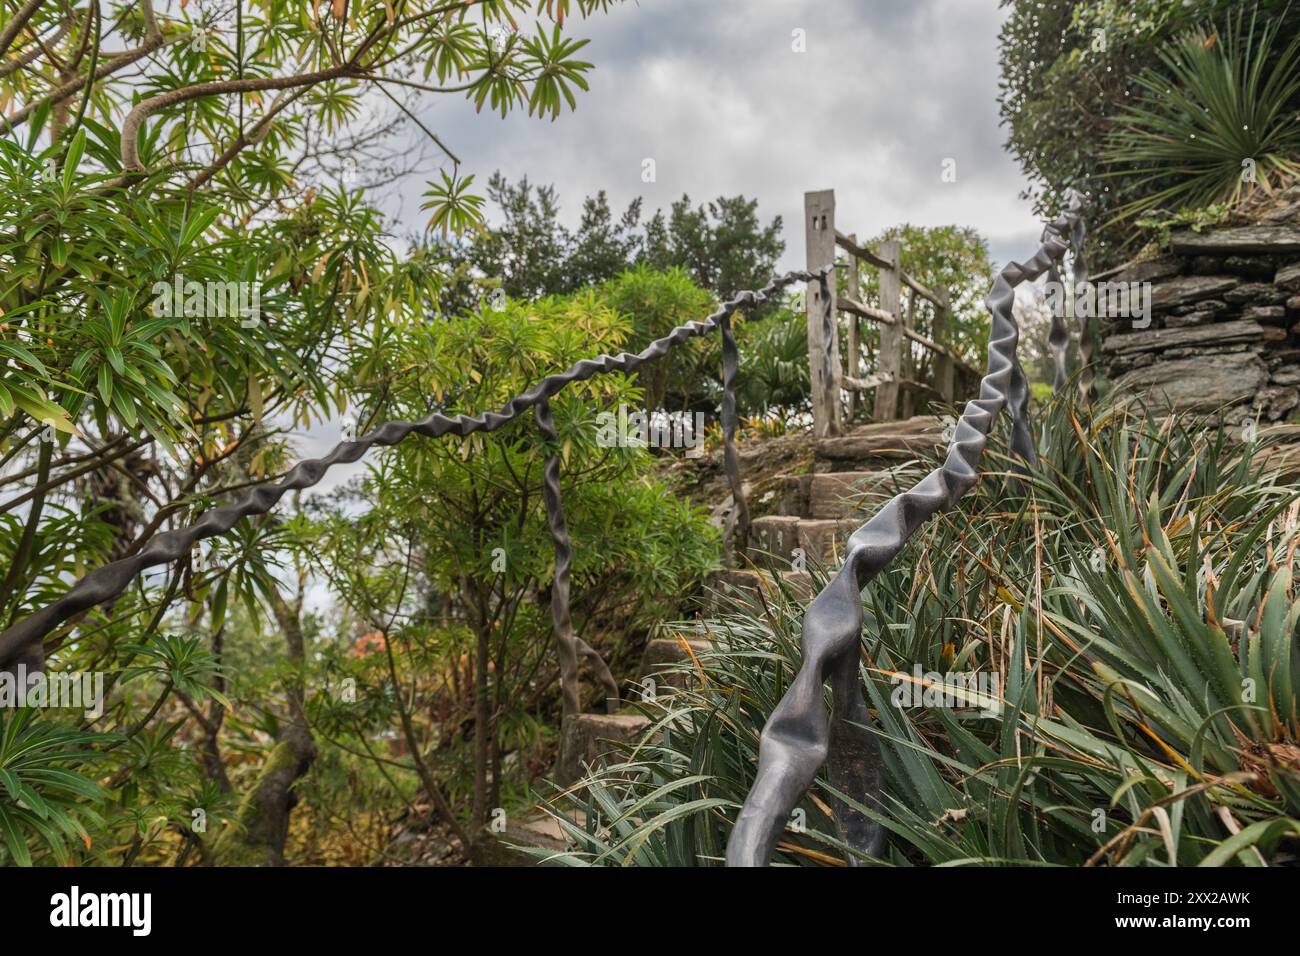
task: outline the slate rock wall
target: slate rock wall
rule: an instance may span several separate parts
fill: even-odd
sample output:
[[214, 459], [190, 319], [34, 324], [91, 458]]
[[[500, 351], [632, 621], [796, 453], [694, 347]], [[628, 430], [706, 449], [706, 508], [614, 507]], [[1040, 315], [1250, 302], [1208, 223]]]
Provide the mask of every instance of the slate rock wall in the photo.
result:
[[1101, 364], [1115, 391], [1167, 400], [1178, 410], [1210, 413], [1226, 406], [1228, 422], [1239, 423], [1252, 418], [1262, 423], [1286, 420], [1300, 412], [1300, 188], [1292, 187], [1277, 205], [1253, 224], [1173, 234], [1167, 254], [1128, 265], [1107, 277], [1110, 281], [1151, 282], [1152, 321], [1147, 329], [1136, 328], [1133, 319], [1102, 320]]

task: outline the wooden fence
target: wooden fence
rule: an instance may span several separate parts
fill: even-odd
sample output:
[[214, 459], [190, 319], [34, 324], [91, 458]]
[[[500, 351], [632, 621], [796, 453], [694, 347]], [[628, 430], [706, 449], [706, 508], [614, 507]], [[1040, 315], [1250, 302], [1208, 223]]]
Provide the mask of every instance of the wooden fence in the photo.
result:
[[[847, 269], [844, 295], [836, 282], [829, 285], [834, 301], [834, 322], [825, 323], [821, 283], [809, 282], [805, 300], [815, 437], [839, 435], [866, 407], [868, 393], [874, 393], [869, 418], [879, 422], [912, 416], [934, 399], [951, 404], [981, 373], [961, 359], [952, 346], [952, 310], [949, 290], [941, 286], [932, 290], [901, 269], [899, 241], [885, 241], [875, 251], [859, 245], [855, 236], [836, 229], [834, 190], [805, 192], [806, 253], [809, 270], [837, 260], [837, 248], [845, 253]], [[861, 302], [859, 262], [878, 269], [879, 292], [877, 306]], [[878, 324], [878, 344], [872, 354], [864, 348], [863, 321]], [[921, 303], [929, 303], [929, 336], [921, 333]], [[841, 361], [840, 331], [843, 318], [846, 322], [845, 365]]]

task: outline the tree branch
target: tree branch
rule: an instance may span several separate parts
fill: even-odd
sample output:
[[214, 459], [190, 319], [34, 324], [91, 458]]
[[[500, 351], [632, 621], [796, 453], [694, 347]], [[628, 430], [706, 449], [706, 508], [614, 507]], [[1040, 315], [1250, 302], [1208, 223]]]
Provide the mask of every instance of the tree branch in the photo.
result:
[[52, 45], [59, 43], [70, 31], [69, 21], [63, 21], [48, 40], [44, 41], [37, 37], [35, 45], [14, 56], [12, 59], [0, 64], [0, 79], [32, 63], [45, 49], [45, 41]]
[[5, 119], [6, 128], [12, 129], [23, 123], [38, 109], [44, 105], [56, 105], [74, 95], [89, 83], [93, 84], [146, 56], [165, 45], [181, 41], [188, 37], [184, 34], [168, 39], [163, 37], [154, 18], [150, 0], [142, 0], [142, 8], [145, 12], [145, 19], [150, 31], [145, 40], [139, 47], [108, 57], [93, 74], [93, 79], [78, 77], [58, 87], [44, 97], [24, 107]]
[[406, 116], [412, 120], [427, 137], [431, 140], [459, 167], [460, 161], [456, 155], [403, 104], [380, 84], [378, 89], [403, 112]]
[[144, 120], [159, 110], [204, 96], [271, 90], [282, 90], [311, 85], [358, 74], [358, 68], [350, 62], [322, 70], [284, 77], [256, 77], [240, 80], [212, 81], [168, 91], [143, 100], [132, 109], [123, 122], [121, 134], [121, 158], [124, 168], [129, 172], [144, 172], [144, 167], [139, 163], [138, 135]]
[[301, 88], [292, 95], [279, 97], [272, 105], [258, 123], [250, 131], [240, 133], [213, 162], [201, 172], [191, 179], [189, 186], [190, 190], [198, 190], [213, 178], [218, 172], [232, 161], [246, 147], [261, 141], [270, 128], [270, 121], [280, 112], [294, 102], [306, 92], [306, 88]]
[[44, 0], [28, 0], [19, 9], [13, 19], [0, 30], [0, 56], [3, 56], [19, 33], [35, 14], [44, 2]]

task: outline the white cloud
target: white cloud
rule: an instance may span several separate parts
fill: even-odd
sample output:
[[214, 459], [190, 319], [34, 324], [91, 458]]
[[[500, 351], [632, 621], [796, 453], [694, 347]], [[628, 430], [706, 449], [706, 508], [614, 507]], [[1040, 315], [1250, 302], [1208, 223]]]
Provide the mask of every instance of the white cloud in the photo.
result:
[[[1015, 161], [1003, 151], [997, 109], [997, 35], [1004, 13], [993, 0], [873, 0], [869, 3], [818, 0], [649, 0], [571, 26], [573, 34], [593, 39], [582, 55], [594, 63], [590, 92], [580, 96], [577, 110], [553, 123], [516, 114], [503, 121], [449, 96], [426, 99], [419, 114], [482, 180], [494, 170], [558, 187], [565, 220], [575, 222], [584, 196], [605, 188], [616, 210], [642, 195], [648, 210], [664, 207], [687, 192], [695, 203], [738, 192], [757, 199], [763, 216], [782, 215], [786, 224], [784, 268], [803, 266], [802, 199], [804, 190], [835, 188], [839, 227], [866, 237], [896, 222], [972, 225], [989, 238], [996, 261], [1026, 257], [1034, 251], [1041, 226], [1019, 194], [1026, 184]], [[398, 219], [408, 229], [418, 229], [420, 180], [414, 176], [403, 188]], [[656, 158], [657, 183], [641, 182], [641, 160]], [[791, 51], [791, 30], [806, 30], [807, 53]], [[939, 181], [944, 158], [957, 162], [957, 182]]]

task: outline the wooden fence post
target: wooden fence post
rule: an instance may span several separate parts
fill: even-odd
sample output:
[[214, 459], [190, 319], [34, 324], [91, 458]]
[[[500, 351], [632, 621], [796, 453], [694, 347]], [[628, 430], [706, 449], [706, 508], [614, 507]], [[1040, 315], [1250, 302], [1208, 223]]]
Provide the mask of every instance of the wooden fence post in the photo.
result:
[[[913, 345], [904, 332], [901, 344], [901, 358], [900, 362], [901, 378], [906, 381], [919, 381], [916, 358]], [[899, 395], [900, 418], [905, 419], [912, 417], [916, 412], [918, 397], [915, 388], [901, 387]], [[909, 286], [908, 290], [906, 315], [900, 307], [900, 318], [904, 329], [916, 330], [917, 308], [918, 295], [915, 290]]]
[[[935, 294], [940, 303], [936, 306], [933, 333], [933, 339], [950, 351], [953, 347], [952, 335], [951, 298], [947, 286], [941, 285], [936, 288]], [[950, 353], [938, 352], [934, 354], [935, 386], [945, 403], [952, 404], [956, 398], [955, 363]]]
[[888, 263], [889, 267], [880, 267], [879, 274], [880, 308], [894, 316], [895, 324], [881, 323], [879, 327], [879, 351], [877, 363], [880, 373], [892, 376], [892, 380], [878, 385], [875, 392], [874, 417], [879, 421], [895, 420], [898, 413], [903, 351], [909, 344], [902, 330], [904, 319], [901, 308], [900, 244], [898, 240], [885, 240], [876, 250], [877, 255]]
[[[848, 315], [847, 362], [847, 374], [853, 378], [860, 378], [860, 317], [855, 314]], [[848, 268], [847, 283], [847, 297], [855, 301], [860, 301], [859, 263], [857, 257], [850, 253], [846, 256]], [[850, 388], [847, 394], [846, 421], [851, 424], [854, 418], [859, 400], [857, 390]], [[856, 245], [857, 241], [857, 234], [850, 234], [848, 239]]]
[[[829, 331], [824, 328], [824, 305], [819, 281], [808, 282], [805, 300], [808, 337], [811, 394], [814, 420], [814, 435], [818, 438], [835, 435], [840, 431], [839, 364], [837, 321], [831, 321]], [[806, 262], [808, 271], [818, 270], [834, 261], [836, 248], [834, 215], [835, 203], [833, 190], [805, 192]], [[836, 293], [836, 277], [832, 271], [827, 281], [832, 301]]]

